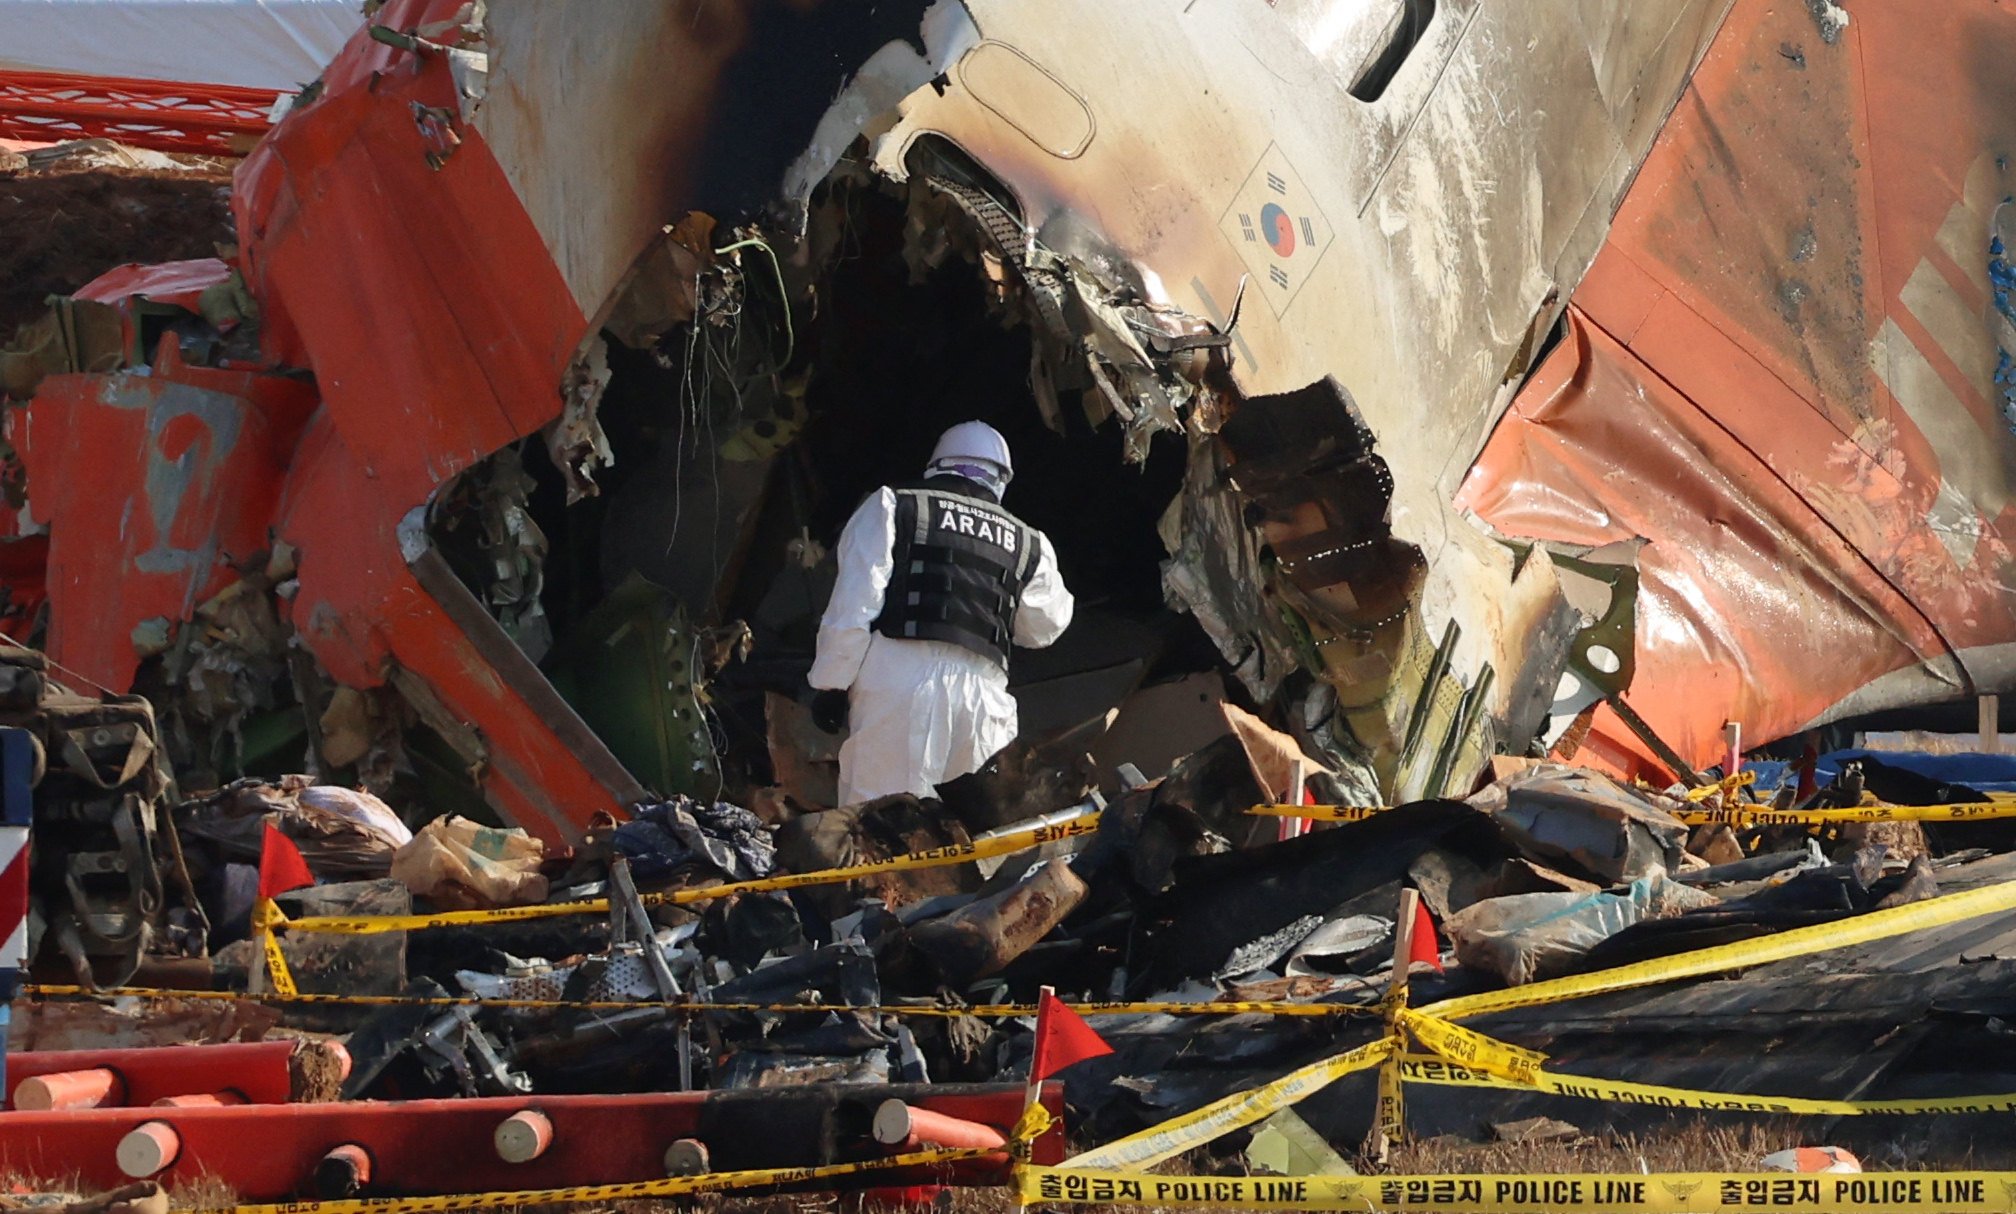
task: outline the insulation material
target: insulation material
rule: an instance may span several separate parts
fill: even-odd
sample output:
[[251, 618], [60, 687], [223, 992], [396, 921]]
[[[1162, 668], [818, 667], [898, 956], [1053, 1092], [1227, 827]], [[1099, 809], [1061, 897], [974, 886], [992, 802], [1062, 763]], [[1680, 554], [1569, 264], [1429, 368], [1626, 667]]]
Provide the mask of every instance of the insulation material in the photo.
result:
[[1450, 918], [1444, 926], [1461, 964], [1495, 974], [1514, 987], [1569, 972], [1577, 960], [1611, 936], [1643, 920], [1717, 904], [1717, 898], [1670, 881], [1663, 868], [1656, 868], [1619, 893], [1540, 893], [1508, 896], [1478, 903]]
[[320, 880], [385, 876], [397, 850], [411, 841], [411, 832], [387, 805], [369, 792], [329, 785], [317, 785], [306, 775], [287, 775], [268, 782], [254, 777], [240, 780], [203, 799], [190, 803], [180, 829], [191, 838], [214, 842], [235, 862], [229, 868], [253, 874], [246, 885], [245, 905], [249, 907], [265, 825], [271, 821], [296, 845]]
[[1524, 852], [1572, 866], [1605, 883], [1636, 880], [1650, 872], [1679, 866], [1688, 829], [1666, 806], [1674, 804], [1588, 771], [1549, 764], [1515, 775], [1478, 793], [1467, 803], [1493, 816]]
[[367, 831], [390, 840], [396, 848], [412, 841], [412, 833], [391, 809], [375, 795], [365, 791], [337, 786], [321, 785], [302, 788], [297, 797], [301, 805], [335, 814], [355, 822]]

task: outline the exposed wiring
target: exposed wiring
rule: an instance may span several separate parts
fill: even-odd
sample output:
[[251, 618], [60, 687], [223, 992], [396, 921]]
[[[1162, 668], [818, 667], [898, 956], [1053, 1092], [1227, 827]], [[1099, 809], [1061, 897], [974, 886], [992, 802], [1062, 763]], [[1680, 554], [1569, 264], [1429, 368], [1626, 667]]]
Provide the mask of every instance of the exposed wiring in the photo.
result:
[[725, 765], [722, 758], [726, 748], [726, 730], [719, 725], [716, 714], [708, 704], [703, 703], [700, 693], [700, 652], [703, 642], [702, 630], [693, 626], [687, 661], [687, 690], [697, 726], [695, 732], [705, 731], [709, 753], [708, 757], [717, 784], [711, 801], [719, 802], [725, 793]]
[[750, 247], [759, 248], [766, 254], [771, 262], [782, 308], [787, 341], [785, 353], [778, 365], [779, 370], [789, 365], [795, 350], [795, 333], [792, 320], [790, 302], [781, 270], [781, 263], [771, 246], [761, 238], [749, 237], [712, 251], [718, 257]]

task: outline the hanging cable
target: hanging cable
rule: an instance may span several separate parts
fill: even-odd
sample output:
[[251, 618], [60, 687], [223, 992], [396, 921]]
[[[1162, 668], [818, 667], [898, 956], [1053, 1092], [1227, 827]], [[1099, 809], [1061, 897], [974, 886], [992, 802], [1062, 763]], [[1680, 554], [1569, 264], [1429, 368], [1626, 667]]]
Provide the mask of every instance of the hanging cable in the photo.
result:
[[787, 340], [786, 350], [776, 369], [781, 370], [789, 364], [795, 351], [795, 336], [789, 298], [781, 271], [781, 263], [771, 246], [761, 238], [749, 237], [714, 250], [715, 256], [722, 256], [750, 247], [759, 248], [767, 255], [772, 265], [774, 278], [779, 294]]

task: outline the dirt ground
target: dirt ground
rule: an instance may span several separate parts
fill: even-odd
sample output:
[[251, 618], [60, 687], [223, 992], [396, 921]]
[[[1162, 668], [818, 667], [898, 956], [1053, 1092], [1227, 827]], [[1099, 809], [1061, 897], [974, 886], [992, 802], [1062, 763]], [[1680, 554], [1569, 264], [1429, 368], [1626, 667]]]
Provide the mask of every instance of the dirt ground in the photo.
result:
[[135, 261], [147, 263], [215, 256], [218, 245], [234, 240], [229, 213], [229, 173], [217, 168], [170, 172], [94, 167], [0, 172], [0, 345], [4, 345], [19, 325], [42, 315], [50, 294], [68, 294], [114, 266]]

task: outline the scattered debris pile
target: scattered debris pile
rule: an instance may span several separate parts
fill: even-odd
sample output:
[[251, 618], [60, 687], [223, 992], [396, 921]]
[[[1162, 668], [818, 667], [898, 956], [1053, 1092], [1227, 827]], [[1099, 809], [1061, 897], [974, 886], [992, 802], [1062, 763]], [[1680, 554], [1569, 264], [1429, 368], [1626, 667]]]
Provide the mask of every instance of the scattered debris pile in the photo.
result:
[[[1272, 763], [1301, 749], [1253, 718], [1151, 780], [1132, 767], [1102, 773], [1083, 733], [1020, 743], [930, 800], [902, 796], [768, 822], [738, 805], [674, 797], [601, 822], [572, 848], [449, 815], [410, 828], [375, 795], [295, 777], [237, 782], [189, 800], [157, 774], [142, 702], [74, 696], [50, 681], [35, 653], [13, 651], [11, 716], [49, 755], [41, 787], [44, 838], [76, 838], [63, 867], [37, 869], [37, 966], [109, 988], [134, 980], [242, 990], [264, 980], [264, 955], [250, 937], [261, 833], [270, 825], [296, 844], [320, 883], [280, 899], [289, 918], [418, 915], [378, 934], [281, 933], [287, 966], [303, 991], [388, 996], [389, 1005], [277, 1004], [286, 1020], [341, 1034], [353, 1062], [340, 1095], [368, 1099], [1013, 1082], [1028, 1064], [1028, 1019], [991, 1010], [1054, 988], [1072, 1002], [1127, 1005], [1271, 1001], [1331, 1006], [1328, 1016], [1200, 1015], [1113, 1006], [1098, 1025], [1117, 1051], [1070, 1076], [1070, 1103], [1080, 1131], [1098, 1139], [1132, 1131], [1321, 1055], [1371, 1040], [1394, 976], [1396, 909], [1409, 889], [1429, 908], [1446, 972], [1411, 977], [1416, 1002], [1614, 967], [1907, 904], [2010, 875], [2016, 854], [1903, 822], [1774, 822], [1817, 809], [1884, 817], [1876, 787], [1907, 804], [1995, 803], [2001, 792], [1909, 772], [1866, 752], [1822, 761], [1812, 791], [1758, 789], [1730, 779], [1700, 791], [1647, 789], [1558, 763], [1520, 764], [1467, 799], [1422, 801], [1375, 812], [1312, 807], [1306, 834], [1246, 811], [1269, 802]], [[1999, 1032], [2001, 968], [1953, 966], [1933, 938], [1900, 964], [1896, 952], [1825, 966], [1823, 980], [1784, 964], [1720, 983], [1516, 1013], [1494, 1031], [1584, 1042], [1578, 1061], [1627, 1063], [1636, 1079], [1700, 1080], [1702, 1068], [1754, 1066], [1703, 1038], [1684, 1052], [1640, 1048], [1672, 1021], [1644, 1010], [1678, 1000], [1758, 1008], [1742, 1039], [1763, 1058], [1813, 1018], [1883, 1038], [1879, 1046], [1793, 1082], [1804, 1096], [1922, 1089], [1960, 1039]], [[1324, 1140], [1348, 1148], [1367, 1130], [1372, 1101], [1344, 1082], [1300, 1111]], [[1429, 1091], [1409, 1116], [1459, 1134], [1485, 1134], [1486, 1123]], [[1490, 1123], [1563, 1113], [1535, 1095], [1498, 1094]], [[1643, 1108], [1574, 1109], [1580, 1131], [1643, 1121]], [[1040, 843], [997, 856], [990, 839], [1068, 823]], [[67, 1005], [54, 1000], [23, 1006], [23, 1031]], [[865, 866], [869, 873], [799, 885], [785, 877]], [[107, 853], [83, 841], [93, 828], [119, 844]], [[1854, 990], [1889, 991], [1888, 999], [1855, 1004]]]
[[[1051, 16], [1005, 4], [788, 5], [727, 26], [641, 5], [584, 25], [580, 9], [384, 4], [323, 79], [307, 86], [236, 173], [93, 143], [0, 156], [0, 407], [0, 784], [34, 792], [21, 1040], [77, 1048], [321, 1034], [316, 1125], [398, 1101], [442, 1119], [507, 1101], [493, 1145], [512, 1164], [585, 1137], [578, 1097], [687, 1096], [734, 1133], [612, 1144], [633, 1174], [758, 1165], [918, 1145], [907, 1100], [992, 1100], [986, 1151], [1015, 1123], [1040, 991], [1095, 1006], [1112, 1050], [1068, 1075], [1073, 1133], [1110, 1140], [1398, 1032], [1425, 1006], [1822, 927], [2016, 879], [2016, 815], [1989, 774], [1857, 753], [1705, 773], [1697, 718], [1758, 690], [1681, 646], [1719, 681], [1662, 741], [1678, 698], [1638, 671], [1637, 596], [1669, 596], [1637, 559], [1720, 550], [1493, 514], [1506, 545], [1456, 516], [1454, 481], [1533, 370], [1594, 340], [1569, 297], [1690, 69], [1748, 62], [1708, 50], [1714, 3], [1583, 13], [1548, 37], [1488, 5], [1392, 4], [1394, 29], [1322, 36], [1339, 96], [1310, 87], [1300, 15], [1208, 5], [1127, 72], [1079, 56], [1121, 37], [1057, 37]], [[1048, 536], [1082, 610], [1056, 647], [1009, 661], [1023, 739], [931, 796], [839, 803], [839, 746], [805, 682], [842, 522], [869, 491], [916, 477], [935, 434], [977, 418], [1005, 433], [1019, 470], [1002, 504]], [[2015, 932], [1998, 919], [1555, 1004], [1508, 999], [1475, 1030], [1546, 1051], [1562, 1075], [1841, 1099], [2014, 1090]], [[1530, 1143], [1657, 1123], [1666, 1108], [1457, 1080], [1408, 1096], [1409, 1130]], [[1375, 1125], [1369, 1069], [1221, 1147], [1333, 1171]], [[1961, 1116], [1829, 1127], [1861, 1152], [1999, 1133]], [[1831, 722], [1936, 651], [1927, 637], [1789, 719]], [[165, 1121], [134, 1125], [138, 1178], [169, 1172], [182, 1144]], [[1871, 490], [1828, 472], [1814, 526], [1863, 515]], [[1850, 366], [1899, 365], [1808, 305], [1812, 349], [1849, 333]], [[336, 1190], [369, 1193], [369, 1151], [330, 1137]], [[1988, 534], [2003, 496], [1984, 472], [1979, 526], [1965, 507], [1934, 543]], [[1976, 684], [1957, 654], [1900, 696], [1904, 704]], [[1771, 72], [1808, 71], [1808, 50], [1762, 39]], [[298, 853], [312, 881], [268, 889], [279, 848]], [[1502, 182], [1470, 240], [1442, 224]], [[1942, 185], [1922, 227], [1973, 221]], [[1819, 559], [1788, 541], [1790, 574], [1749, 580], [1793, 586]], [[531, 47], [606, 48], [596, 73]], [[1916, 177], [1970, 181], [1958, 162]]]

